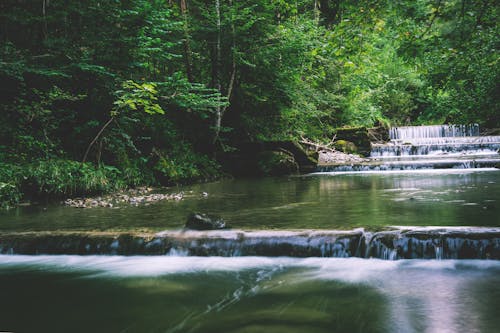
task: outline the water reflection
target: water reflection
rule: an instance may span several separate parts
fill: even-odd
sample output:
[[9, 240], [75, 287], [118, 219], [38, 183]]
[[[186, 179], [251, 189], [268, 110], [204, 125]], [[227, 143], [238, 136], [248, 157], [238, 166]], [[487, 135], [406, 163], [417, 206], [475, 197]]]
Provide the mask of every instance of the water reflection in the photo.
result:
[[312, 258], [304, 259], [252, 257], [242, 258], [117, 257], [38, 256], [0, 256], [0, 328], [16, 331], [59, 332], [111, 331], [144, 332], [414, 332], [494, 332], [500, 323], [496, 310], [500, 304], [500, 261], [469, 260], [457, 261], [411, 260], [389, 261], [358, 259]]
[[[220, 215], [236, 229], [351, 229], [355, 227], [377, 227], [387, 225], [427, 225], [460, 226], [469, 225], [500, 226], [500, 203], [500, 171], [478, 171], [472, 172], [460, 170], [460, 172], [417, 172], [316, 175], [311, 176], [237, 180], [230, 180], [170, 189], [170, 192], [185, 191], [185, 199], [179, 202], [161, 202], [149, 206], [109, 208], [77, 209], [56, 205], [45, 207], [24, 207], [17, 210], [0, 212], [0, 230], [33, 230], [76, 229], [87, 230], [130, 229], [162, 230], [182, 228], [187, 215], [195, 210]], [[203, 191], [209, 196], [202, 196]]]

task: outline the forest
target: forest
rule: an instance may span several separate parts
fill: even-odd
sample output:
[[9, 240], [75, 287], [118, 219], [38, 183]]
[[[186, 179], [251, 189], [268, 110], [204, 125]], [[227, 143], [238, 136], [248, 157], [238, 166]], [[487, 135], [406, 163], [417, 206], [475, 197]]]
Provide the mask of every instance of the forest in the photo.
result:
[[240, 150], [241, 143], [307, 139], [319, 142], [331, 139], [338, 127], [479, 123], [482, 128], [500, 128], [499, 53], [498, 2], [488, 0], [266, 0], [85, 0], [1, 0], [0, 5], [0, 202], [6, 207], [32, 196], [57, 197], [106, 192], [143, 185], [168, 185], [217, 179], [225, 174], [223, 155]]

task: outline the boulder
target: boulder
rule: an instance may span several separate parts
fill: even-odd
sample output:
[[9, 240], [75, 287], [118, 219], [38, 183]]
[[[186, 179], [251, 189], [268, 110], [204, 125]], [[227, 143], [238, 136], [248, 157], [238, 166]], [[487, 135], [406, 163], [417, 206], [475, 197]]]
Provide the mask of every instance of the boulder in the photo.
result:
[[357, 153], [363, 156], [369, 156], [371, 151], [371, 144], [369, 136], [366, 127], [352, 127], [350, 128], [340, 128], [336, 129], [336, 139], [339, 140], [349, 141], [355, 145], [357, 149]]
[[372, 143], [385, 143], [389, 141], [390, 141], [389, 132], [389, 127], [387, 126], [378, 126], [376, 127], [368, 128], [367, 130], [369, 138]]
[[358, 153], [358, 150], [355, 144], [352, 142], [344, 140], [337, 140], [334, 144], [335, 149], [344, 153], [349, 154], [354, 154]]
[[226, 229], [227, 225], [226, 224], [221, 217], [216, 216], [207, 214], [199, 213], [193, 213], [188, 216], [185, 226], [186, 229], [199, 230], [211, 230]]

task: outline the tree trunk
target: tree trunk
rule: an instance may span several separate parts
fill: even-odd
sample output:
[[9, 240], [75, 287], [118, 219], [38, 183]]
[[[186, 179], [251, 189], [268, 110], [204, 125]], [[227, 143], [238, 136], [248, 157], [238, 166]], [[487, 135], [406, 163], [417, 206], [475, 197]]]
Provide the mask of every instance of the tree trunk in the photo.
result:
[[180, 6], [181, 12], [183, 19], [183, 26], [184, 38], [183, 43], [184, 53], [184, 57], [186, 69], [186, 74], [189, 82], [193, 82], [192, 63], [192, 54], [190, 46], [189, 20], [189, 16], [187, 0], [180, 0]]
[[[217, 31], [217, 35], [215, 60], [214, 64], [215, 68], [214, 72], [215, 78], [215, 88], [222, 94], [221, 83], [221, 21], [220, 4], [220, 0], [215, 0], [216, 21]], [[213, 143], [214, 143], [218, 140], [220, 132], [222, 119], [222, 108], [219, 104], [216, 108], [215, 123]]]
[[319, 8], [319, 4], [318, 0], [314, 0], [314, 7], [313, 12], [314, 10], [314, 16], [316, 24], [319, 24], [320, 12]]
[[43, 25], [43, 37], [46, 39], [48, 36], [48, 26], [46, 16], [47, 8], [49, 5], [49, 0], [42, 0], [42, 7]]

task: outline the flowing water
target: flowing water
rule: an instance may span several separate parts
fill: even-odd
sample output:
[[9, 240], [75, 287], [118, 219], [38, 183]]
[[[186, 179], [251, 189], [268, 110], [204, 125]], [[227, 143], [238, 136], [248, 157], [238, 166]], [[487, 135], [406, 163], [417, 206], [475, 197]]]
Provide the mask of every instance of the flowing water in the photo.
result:
[[[349, 258], [233, 257], [139, 256], [38, 256], [0, 255], [0, 331], [29, 332], [497, 332], [500, 322], [497, 310], [500, 305], [500, 262], [487, 260], [389, 260]], [[187, 193], [185, 199], [178, 202], [160, 202], [149, 206], [83, 209], [50, 205], [46, 207], [26, 207], [3, 213], [0, 222], [1, 231], [37, 229], [90, 230], [112, 228], [122, 230], [146, 229], [155, 231], [181, 228], [188, 213], [194, 210], [219, 214], [238, 229], [304, 229], [352, 229], [356, 227], [375, 228], [388, 225], [447, 226], [500, 226], [500, 170], [466, 171], [465, 170], [374, 173], [320, 174], [298, 177], [272, 178], [256, 180], [230, 180], [181, 188]]]
[[341, 229], [348, 230], [359, 227], [376, 228], [389, 225], [422, 226], [500, 226], [500, 169], [480, 169], [458, 170], [414, 170], [401, 172], [331, 173], [292, 177], [237, 180], [226, 180], [213, 183], [170, 189], [171, 192], [185, 191], [185, 198], [180, 201], [166, 201], [144, 206], [120, 206], [112, 208], [79, 209], [56, 204], [45, 206], [22, 207], [0, 213], [0, 231], [47, 230], [147, 230], [182, 229], [189, 213], [196, 211], [221, 215], [234, 229]]
[[2, 256], [0, 260], [0, 289], [2, 297], [0, 304], [0, 329], [18, 332], [395, 332], [498, 332], [500, 321], [497, 310], [500, 298], [500, 262], [479, 260], [445, 261], [413, 260], [385, 261], [370, 259], [236, 257], [232, 258], [168, 257], [66, 256]]
[[[0, 255], [0, 331], [27, 332], [382, 332], [498, 332], [500, 325], [500, 260], [484, 260], [500, 256], [500, 170], [482, 167], [469, 157], [477, 154], [479, 149], [495, 149], [496, 139], [483, 139], [482, 146], [463, 149], [478, 132], [477, 126], [444, 128], [399, 129], [386, 155], [403, 159], [408, 171], [354, 172], [354, 168], [293, 177], [229, 180], [165, 190], [184, 193], [184, 200], [160, 202], [148, 205], [79, 209], [53, 204], [22, 207], [0, 213], [0, 253], [23, 253], [16, 241], [1, 250], [9, 241], [2, 234], [27, 231], [99, 231], [162, 232], [132, 248], [132, 253], [120, 250], [121, 239], [108, 239], [97, 245], [76, 240], [84, 253], [104, 253], [116, 255]], [[220, 215], [233, 227], [233, 231], [199, 232], [181, 232], [187, 215], [194, 211]], [[459, 150], [464, 163], [472, 164], [477, 168], [435, 169], [446, 164], [443, 160], [429, 168], [414, 167], [443, 147], [449, 152]], [[398, 156], [406, 145], [398, 140], [435, 146], [426, 150], [420, 147], [417, 156]], [[50, 253], [50, 246], [63, 244], [68, 252], [68, 242], [49, 239], [32, 253]], [[390, 226], [401, 226], [397, 229], [379, 231]]]

